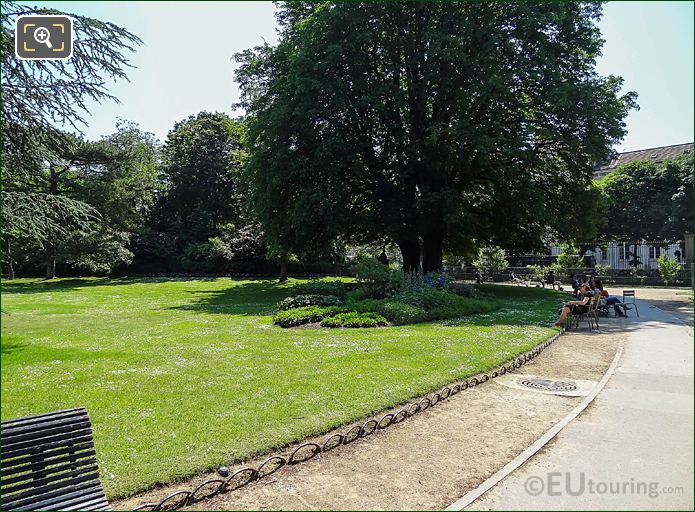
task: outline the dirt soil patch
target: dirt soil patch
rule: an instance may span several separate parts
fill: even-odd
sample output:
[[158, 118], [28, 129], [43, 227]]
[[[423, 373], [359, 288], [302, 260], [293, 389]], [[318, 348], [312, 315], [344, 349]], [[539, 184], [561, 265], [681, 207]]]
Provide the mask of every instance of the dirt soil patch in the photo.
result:
[[[290, 466], [238, 490], [218, 495], [188, 508], [202, 510], [282, 509], [287, 510], [336, 509], [442, 509], [478, 485], [516, 456], [578, 404], [582, 398], [547, 394], [511, 388], [497, 384], [493, 381], [461, 392], [438, 405], [387, 429], [298, 465]], [[590, 333], [584, 328], [568, 333], [517, 372], [566, 381], [574, 379], [599, 380], [611, 362], [619, 345], [626, 339], [620, 319], [605, 319], [600, 332]], [[190, 489], [215, 474], [206, 474], [194, 479], [162, 488], [112, 504], [117, 509], [131, 509], [145, 502], [155, 502], [178, 489]], [[257, 467], [266, 457], [248, 461], [249, 466]], [[331, 434], [325, 434], [314, 440], [321, 442]], [[335, 433], [344, 433], [347, 428], [342, 428]], [[294, 446], [282, 453], [288, 455]]]

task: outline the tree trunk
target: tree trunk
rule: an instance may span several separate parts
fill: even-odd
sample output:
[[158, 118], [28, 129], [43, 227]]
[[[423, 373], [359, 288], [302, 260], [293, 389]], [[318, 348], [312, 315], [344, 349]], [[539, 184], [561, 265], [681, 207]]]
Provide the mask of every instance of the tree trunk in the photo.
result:
[[404, 273], [416, 273], [419, 271], [420, 261], [420, 246], [417, 239], [400, 239], [398, 242], [399, 249], [400, 248], [403, 260], [403, 269]]
[[423, 236], [424, 245], [423, 246], [423, 272], [437, 272], [442, 270], [443, 266], [443, 233], [440, 231], [430, 231]]
[[48, 254], [46, 268], [46, 279], [51, 279], [55, 278], [56, 274], [56, 263], [55, 248], [52, 246], [48, 248]]
[[280, 265], [280, 277], [278, 281], [283, 282], [287, 281], [288, 277], [287, 275], [288, 273], [288, 269], [287, 256], [282, 255]]
[[[56, 254], [55, 239], [51, 243], [47, 244], [46, 277], [46, 279], [53, 279], [56, 275]], [[49, 193], [52, 195], [58, 195], [58, 182], [59, 176], [57, 171], [51, 166], [49, 181]]]
[[8, 280], [12, 280], [15, 278], [15, 274], [14, 270], [12, 257], [11, 252], [11, 247], [9, 237], [5, 237], [5, 250], [7, 261], [7, 268]]

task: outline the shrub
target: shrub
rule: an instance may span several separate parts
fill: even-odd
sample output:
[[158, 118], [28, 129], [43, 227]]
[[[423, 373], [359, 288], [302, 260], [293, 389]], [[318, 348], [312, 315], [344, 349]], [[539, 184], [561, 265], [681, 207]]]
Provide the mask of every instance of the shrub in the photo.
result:
[[340, 299], [344, 299], [350, 287], [350, 284], [340, 281], [334, 281], [312, 280], [307, 282], [294, 285], [292, 289], [295, 295], [326, 295], [338, 297]]
[[597, 276], [606, 276], [611, 269], [612, 269], [611, 265], [605, 264], [596, 264], [594, 267]]
[[487, 248], [482, 248], [479, 250], [477, 258], [473, 262], [473, 266], [477, 268], [484, 278], [489, 278], [494, 279], [495, 275], [499, 274], [510, 265], [509, 264], [505, 257], [505, 253], [504, 250], [498, 247], [491, 247]]
[[478, 313], [493, 311], [500, 306], [494, 298], [478, 299], [460, 296], [453, 293], [438, 289], [425, 289], [418, 292], [404, 292], [396, 298], [378, 299], [370, 299], [359, 301], [346, 301], [345, 309], [360, 312], [377, 312], [395, 325], [400, 325], [452, 318]]
[[476, 287], [472, 284], [466, 283], [453, 283], [451, 290], [457, 295], [465, 297], [469, 297], [471, 298], [477, 296], [477, 291]]
[[284, 328], [293, 327], [310, 323], [318, 322], [327, 317], [335, 315], [344, 311], [342, 308], [333, 306], [333, 307], [308, 306], [278, 312], [273, 318], [273, 324], [278, 325]]
[[372, 257], [361, 256], [355, 266], [355, 270], [358, 281], [369, 296], [373, 298], [382, 298], [393, 295], [402, 289], [404, 281], [404, 276], [402, 272], [381, 263]]
[[424, 309], [393, 299], [367, 299], [359, 301], [349, 300], [345, 301], [345, 309], [362, 313], [365, 312], [374, 312], [380, 314], [390, 322], [396, 325], [408, 324], [422, 322], [426, 320], [426, 313]]
[[345, 297], [346, 302], [353, 301], [361, 301], [371, 299], [371, 295], [370, 291], [364, 288], [358, 288], [354, 290], [348, 291]]
[[418, 291], [401, 293], [397, 298], [402, 302], [428, 310], [437, 307], [442, 307], [451, 304], [452, 300], [460, 297], [448, 291], [435, 288], [425, 288]]
[[422, 308], [401, 302], [395, 301], [385, 301], [380, 306], [379, 313], [381, 313], [387, 320], [396, 325], [412, 324], [422, 322], [427, 320], [427, 312]]
[[453, 282], [450, 276], [444, 272], [429, 272], [425, 274], [421, 273], [412, 272], [405, 275], [401, 275], [402, 284], [400, 290], [402, 292], [415, 292], [425, 288], [438, 288], [448, 290], [452, 289], [453, 285]]
[[674, 283], [679, 273], [683, 268], [675, 258], [671, 259], [666, 255], [661, 255], [657, 260], [657, 264], [659, 269], [659, 273], [667, 286]]
[[555, 272], [557, 278], [563, 281], [568, 281], [569, 277], [573, 270], [585, 267], [584, 266], [584, 259], [578, 247], [571, 243], [563, 243], [561, 246], [561, 252], [557, 257], [553, 269]]
[[311, 295], [300, 295], [284, 299], [277, 304], [277, 309], [281, 311], [303, 307], [312, 306], [320, 306], [324, 307], [335, 306], [340, 306], [341, 302], [339, 298], [333, 295], [318, 295], [315, 294]]
[[432, 308], [431, 310], [427, 311], [427, 320], [431, 321], [455, 318], [480, 313], [486, 313], [498, 309], [499, 305], [496, 301], [488, 299], [470, 299], [458, 297], [455, 302], [446, 306]]
[[367, 327], [375, 327], [388, 325], [386, 319], [382, 316], [376, 313], [370, 312], [348, 312], [346, 313], [340, 313], [330, 317], [324, 318], [321, 322], [321, 327], [344, 327], [348, 328]]
[[537, 264], [532, 265], [527, 265], [527, 269], [531, 270], [533, 280], [541, 282], [545, 280], [543, 279], [550, 269], [551, 268]]

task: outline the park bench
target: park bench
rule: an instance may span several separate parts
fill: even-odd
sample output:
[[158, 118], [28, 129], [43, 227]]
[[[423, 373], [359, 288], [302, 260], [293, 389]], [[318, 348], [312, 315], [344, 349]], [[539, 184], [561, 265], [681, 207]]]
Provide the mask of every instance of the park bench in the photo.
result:
[[588, 306], [588, 310], [584, 313], [572, 314], [571, 319], [574, 320], [574, 326], [577, 327], [579, 326], [580, 320], [586, 319], [589, 324], [590, 330], [593, 330], [594, 324], [595, 323], [598, 330], [600, 326], [599, 325], [598, 314], [597, 312], [600, 299], [600, 296], [593, 296], [589, 302]]
[[1, 463], [0, 510], [111, 510], [98, 477], [99, 476], [90, 421], [86, 408], [77, 408], [5, 421], [1, 423]]

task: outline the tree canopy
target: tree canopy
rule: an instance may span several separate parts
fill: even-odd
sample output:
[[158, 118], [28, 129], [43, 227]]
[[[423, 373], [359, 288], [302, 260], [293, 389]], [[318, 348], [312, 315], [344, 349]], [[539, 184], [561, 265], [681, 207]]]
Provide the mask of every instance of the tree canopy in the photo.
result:
[[658, 163], [647, 161], [637, 161], [615, 169], [600, 181], [599, 185], [603, 195], [608, 221], [603, 231], [605, 237], [609, 239], [648, 240], [660, 239], [673, 241], [682, 240], [685, 233], [693, 233], [693, 155], [685, 155], [678, 158]]
[[163, 175], [168, 184], [167, 208], [170, 213], [169, 221], [174, 224], [182, 242], [203, 241], [218, 234], [224, 224], [238, 222], [241, 203], [241, 189], [240, 176], [245, 154], [242, 143], [243, 132], [242, 125], [222, 113], [201, 112], [177, 123], [169, 133], [163, 149]]
[[424, 271], [441, 268], [443, 248], [470, 247], [472, 240], [486, 245], [511, 242], [517, 247], [533, 248], [542, 244], [543, 234], [575, 235], [581, 211], [572, 211], [573, 196], [590, 188], [594, 162], [606, 160], [612, 144], [624, 137], [626, 112], [635, 107], [635, 93], [621, 94], [622, 78], [598, 75], [594, 66], [603, 42], [596, 24], [601, 12], [600, 4], [576, 2], [532, 4], [522, 3], [369, 3], [288, 2], [282, 5], [278, 14], [281, 30], [278, 46], [265, 45], [238, 54], [241, 66], [236, 75], [242, 87], [241, 105], [247, 109], [249, 150], [248, 172], [258, 215], [272, 241], [289, 251], [339, 238], [354, 242], [393, 241], [401, 248], [406, 272], [419, 266], [421, 245]]
[[20, 250], [33, 247], [48, 253], [47, 277], [54, 277], [57, 239], [89, 234], [98, 213], [91, 205], [61, 190], [61, 178], [72, 178], [76, 169], [104, 163], [116, 156], [106, 154], [112, 148], [99, 143], [87, 143], [63, 128], [81, 129], [89, 101], [116, 100], [106, 89], [107, 79], [126, 79], [125, 69], [129, 66], [126, 53], [142, 42], [137, 36], [114, 24], [91, 18], [72, 14], [74, 35], [73, 54], [70, 60], [21, 60], [15, 56], [14, 24], [17, 17], [24, 14], [66, 14], [56, 10], [33, 8], [10, 1], [2, 1], [0, 13], [2, 36], [1, 59], [2, 82], [3, 220], [3, 257], [8, 266], [8, 276], [13, 277], [13, 245], [18, 242]]
[[[35, 152], [43, 146], [55, 149], [65, 144], [62, 128], [71, 128], [79, 131], [85, 124], [84, 114], [88, 114], [88, 101], [118, 100], [107, 91], [107, 80], [127, 79], [126, 69], [130, 64], [126, 55], [143, 42], [139, 38], [125, 29], [109, 22], [52, 9], [31, 7], [12, 1], [2, 0], [0, 18], [2, 29], [2, 91], [3, 153], [5, 158], [11, 157], [24, 160], [31, 157], [41, 157]], [[14, 24], [17, 17], [26, 14], [69, 14], [73, 21], [74, 40], [72, 57], [68, 60], [22, 60], [15, 56]]]

